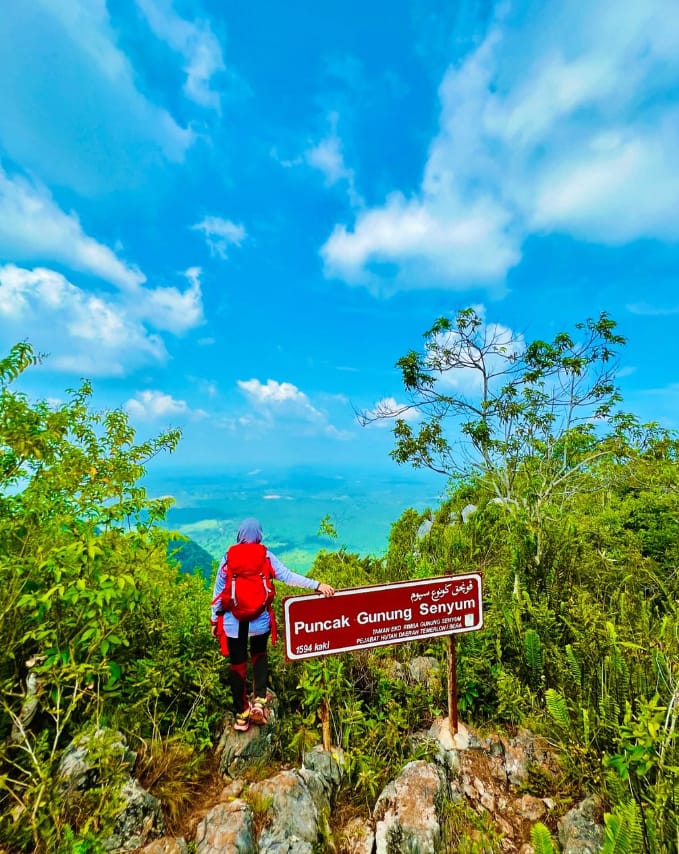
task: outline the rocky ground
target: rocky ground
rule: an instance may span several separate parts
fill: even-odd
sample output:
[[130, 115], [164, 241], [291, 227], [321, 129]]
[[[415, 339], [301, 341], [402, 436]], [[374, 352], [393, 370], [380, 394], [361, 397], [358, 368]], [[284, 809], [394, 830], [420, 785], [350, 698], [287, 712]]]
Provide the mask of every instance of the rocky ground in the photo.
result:
[[[446, 717], [415, 738], [428, 740], [434, 747], [434, 759], [409, 762], [380, 795], [372, 813], [339, 822], [335, 801], [342, 782], [343, 756], [341, 749], [327, 751], [317, 748], [305, 755], [303, 768], [280, 768], [266, 779], [248, 783], [247, 767], [266, 752], [267, 729], [254, 729], [242, 735], [226, 729], [219, 746], [219, 761], [213, 780], [184, 823], [181, 836], [156, 839], [140, 849], [145, 854], [186, 854], [191, 841], [196, 854], [279, 854], [309, 854], [323, 850], [341, 854], [410, 854], [457, 850], [457, 844], [445, 825], [443, 804], [462, 803], [487, 819], [487, 826], [495, 827], [496, 850], [530, 854], [530, 829], [538, 820], [549, 826], [566, 854], [594, 854], [600, 850], [603, 832], [600, 821], [601, 807], [593, 798], [564, 815], [548, 792], [550, 779], [557, 788], [559, 777], [558, 762], [547, 745], [527, 731], [479, 736], [462, 725], [453, 737]], [[529, 793], [527, 789], [536, 768], [545, 784], [545, 793]]]
[[558, 757], [546, 742], [526, 730], [475, 732], [461, 724], [453, 734], [448, 718], [437, 718], [429, 728], [413, 735], [413, 748], [425, 744], [427, 758], [408, 762], [383, 789], [372, 810], [358, 815], [340, 804], [345, 761], [342, 749], [323, 750], [320, 746], [306, 753], [301, 767], [280, 766], [271, 761], [272, 741], [278, 711], [273, 697], [271, 718], [265, 726], [254, 726], [246, 733], [234, 732], [228, 719], [215, 749], [213, 768], [183, 817], [169, 834], [162, 805], [132, 777], [136, 759], [120, 733], [100, 731], [89, 739], [76, 741], [65, 754], [60, 772], [65, 798], [75, 798], [87, 787], [96, 784], [91, 754], [98, 751], [93, 739], [118, 752], [124, 780], [121, 793], [126, 803], [106, 848], [115, 854], [231, 854], [319, 854], [444, 854], [461, 850], [531, 854], [531, 829], [539, 821], [549, 828], [562, 854], [597, 854], [603, 842], [602, 806], [595, 796], [574, 805], [565, 801]]

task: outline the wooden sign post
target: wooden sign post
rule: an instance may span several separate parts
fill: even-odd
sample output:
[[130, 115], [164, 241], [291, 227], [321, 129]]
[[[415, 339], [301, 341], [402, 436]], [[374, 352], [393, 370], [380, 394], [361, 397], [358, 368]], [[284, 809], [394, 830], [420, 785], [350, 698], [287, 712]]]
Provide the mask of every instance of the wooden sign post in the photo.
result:
[[458, 726], [457, 691], [456, 668], [456, 644], [455, 635], [449, 635], [448, 664], [448, 700], [449, 722], [449, 728], [452, 735], [457, 734]]

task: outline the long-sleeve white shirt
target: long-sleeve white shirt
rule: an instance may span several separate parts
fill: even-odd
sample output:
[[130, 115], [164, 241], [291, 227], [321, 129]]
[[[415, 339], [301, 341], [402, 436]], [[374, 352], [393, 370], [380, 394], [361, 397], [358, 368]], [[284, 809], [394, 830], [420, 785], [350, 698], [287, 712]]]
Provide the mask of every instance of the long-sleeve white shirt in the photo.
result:
[[[289, 585], [307, 589], [317, 589], [319, 582], [311, 578], [295, 573], [288, 568], [271, 552], [267, 549], [267, 556], [270, 560], [275, 574], [275, 579]], [[267, 610], [255, 620], [249, 622], [249, 635], [260, 635], [270, 631], [270, 618]], [[227, 560], [225, 555], [216, 576], [213, 591], [213, 600], [217, 598], [223, 590], [226, 582], [227, 566]], [[229, 612], [225, 612], [224, 617], [224, 629], [227, 637], [238, 637], [239, 629], [239, 621]], [[213, 604], [211, 616], [212, 622], [216, 622], [218, 605]]]

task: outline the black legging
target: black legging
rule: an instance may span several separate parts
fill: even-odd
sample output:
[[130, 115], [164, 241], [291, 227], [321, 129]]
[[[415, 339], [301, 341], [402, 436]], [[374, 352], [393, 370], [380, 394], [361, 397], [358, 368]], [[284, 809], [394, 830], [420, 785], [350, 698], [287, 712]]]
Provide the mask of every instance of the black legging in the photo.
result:
[[[237, 638], [227, 637], [227, 641], [230, 664], [229, 673], [230, 686], [232, 693], [234, 714], [238, 714], [248, 709], [248, 703], [246, 679], [247, 669], [248, 639], [249, 624], [245, 622], [239, 624], [239, 634]], [[263, 634], [250, 636], [250, 654], [254, 680], [254, 697], [259, 698], [266, 697], [268, 677], [268, 667], [267, 648], [269, 632]]]

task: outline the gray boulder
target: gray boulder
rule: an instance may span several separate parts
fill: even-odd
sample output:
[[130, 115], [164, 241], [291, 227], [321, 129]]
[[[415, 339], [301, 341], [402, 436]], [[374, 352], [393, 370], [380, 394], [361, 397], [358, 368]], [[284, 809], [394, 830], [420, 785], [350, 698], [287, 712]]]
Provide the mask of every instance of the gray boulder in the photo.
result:
[[558, 823], [558, 837], [563, 854], [596, 854], [601, 851], [604, 839], [604, 827], [600, 822], [602, 811], [602, 805], [600, 799], [594, 795], [589, 797], [568, 812]]
[[249, 805], [243, 800], [237, 798], [230, 801], [218, 804], [202, 819], [197, 828], [195, 853], [202, 854], [257, 854], [258, 849], [255, 838], [253, 812]]
[[440, 681], [441, 668], [438, 660], [432, 656], [416, 656], [411, 659], [408, 664], [408, 673], [413, 683], [423, 685], [429, 689], [433, 689], [434, 685]]
[[287, 770], [281, 772], [272, 778], [255, 784], [248, 789], [250, 796], [254, 795], [262, 804], [266, 804], [270, 821], [259, 836], [259, 854], [312, 854], [319, 835], [320, 812], [304, 779], [298, 771]]
[[437, 809], [447, 789], [444, 775], [435, 764], [420, 759], [407, 764], [398, 777], [386, 786], [378, 799], [373, 812], [375, 827], [375, 854], [408, 854], [413, 851], [432, 852], [436, 850], [441, 837], [441, 831]]
[[340, 839], [340, 851], [344, 854], [373, 854], [375, 839], [375, 834], [373, 828], [360, 818], [352, 818], [343, 829]]
[[123, 734], [112, 730], [100, 729], [76, 739], [66, 748], [58, 766], [57, 779], [64, 801], [76, 807], [88, 790], [98, 787], [110, 788], [111, 800], [121, 802], [116, 816], [112, 835], [103, 842], [108, 851], [129, 851], [138, 849], [151, 839], [164, 835], [165, 825], [160, 802], [148, 792], [130, 775], [137, 755], [128, 748]]
[[80, 792], [99, 785], [103, 782], [101, 767], [104, 758], [107, 770], [107, 776], [121, 775], [126, 779], [130, 774], [136, 760], [136, 753], [128, 748], [125, 738], [120, 732], [106, 729], [98, 729], [91, 733], [84, 734], [74, 739], [67, 747], [62, 755], [57, 771], [57, 777], [60, 788], [66, 797], [71, 793]]
[[141, 854], [188, 854], [188, 846], [186, 842], [183, 838], [167, 837], [163, 837], [148, 844], [141, 849]]
[[270, 703], [270, 714], [267, 724], [263, 726], [252, 725], [247, 732], [238, 732], [233, 730], [233, 720], [228, 719], [217, 747], [217, 753], [220, 754], [219, 770], [223, 775], [234, 776], [238, 774], [254, 760], [267, 757], [271, 752], [272, 741], [276, 721], [278, 714], [278, 704], [276, 698], [272, 697]]
[[259, 854], [311, 854], [319, 843], [319, 839], [328, 838], [330, 834], [328, 822], [335, 798], [343, 780], [344, 754], [339, 747], [329, 752], [318, 746], [304, 755], [302, 768], [298, 771], [283, 771], [271, 779], [252, 785], [248, 791], [249, 797], [255, 799], [267, 809], [264, 828], [258, 838]]
[[300, 774], [306, 784], [319, 813], [329, 815], [333, 804], [342, 782], [344, 770], [344, 754], [341, 748], [335, 748], [328, 752], [319, 746], [308, 752], [304, 755], [302, 768]]
[[139, 785], [136, 780], [129, 778], [120, 791], [123, 806], [116, 819], [114, 833], [103, 844], [108, 851], [116, 852], [133, 851], [141, 847], [150, 839], [160, 836], [165, 833], [165, 824], [160, 803], [157, 799]]

